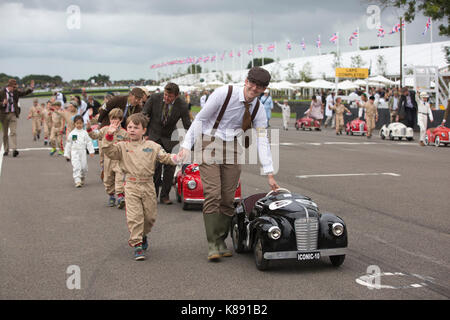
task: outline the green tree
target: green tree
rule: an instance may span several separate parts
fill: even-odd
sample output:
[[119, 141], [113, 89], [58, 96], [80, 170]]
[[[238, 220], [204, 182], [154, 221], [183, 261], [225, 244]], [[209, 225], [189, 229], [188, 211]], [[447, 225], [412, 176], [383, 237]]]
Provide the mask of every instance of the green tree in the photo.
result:
[[[378, 3], [384, 7], [395, 7], [404, 10], [403, 15], [406, 22], [411, 22], [414, 20], [417, 13], [421, 13], [427, 17], [431, 17], [435, 21], [439, 21], [443, 20], [444, 24], [439, 24], [439, 35], [444, 36], [450, 36], [450, 5], [449, 0], [370, 0], [370, 3]], [[364, 1], [368, 3], [368, 0]]]
[[308, 82], [312, 80], [312, 66], [310, 62], [306, 62], [303, 66], [299, 73], [300, 79], [298, 80]]
[[202, 71], [202, 69], [200, 65], [196, 64], [193, 64], [189, 66], [187, 72], [189, 74], [200, 74]]
[[[274, 62], [274, 59], [270, 58], [254, 58], [253, 60], [253, 64], [255, 67], [258, 66], [262, 66], [263, 64], [263, 59], [264, 61], [264, 65], [269, 64]], [[250, 61], [247, 66], [247, 70], [248, 69], [252, 68], [252, 61]]]
[[362, 59], [361, 55], [356, 55], [351, 57], [351, 67], [354, 68], [360, 68], [366, 64], [366, 62]]

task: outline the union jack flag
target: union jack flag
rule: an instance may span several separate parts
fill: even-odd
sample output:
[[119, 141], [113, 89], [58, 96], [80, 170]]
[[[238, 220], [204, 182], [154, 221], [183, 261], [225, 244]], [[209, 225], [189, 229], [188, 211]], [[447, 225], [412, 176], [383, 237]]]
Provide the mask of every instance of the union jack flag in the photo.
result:
[[292, 46], [288, 40], [287, 45], [287, 50], [291, 50], [292, 48]]
[[238, 57], [242, 56], [241, 55], [241, 51], [238, 51], [237, 54]]
[[232, 58], [233, 58], [233, 51], [230, 51], [229, 53], [229, 57]]
[[211, 62], [217, 61], [216, 60], [216, 55], [215, 55], [211, 57]]
[[253, 55], [253, 50], [251, 49], [250, 48], [247, 52], [248, 55]]
[[332, 34], [334, 35], [328, 40], [331, 42], [336, 43], [336, 42], [338, 39], [337, 33]]
[[390, 34], [393, 34], [398, 32], [402, 29], [401, 28], [405, 26], [404, 22], [402, 22], [401, 26], [400, 23], [397, 24], [393, 26], [392, 30], [388, 33]]
[[352, 46], [352, 40], [355, 39], [355, 36], [352, 34], [349, 39], [349, 45]]
[[321, 44], [320, 35], [316, 41], [316, 45], [318, 49], [319, 48], [321, 47]]
[[378, 29], [377, 37], [382, 37], [382, 38], [384, 37], [386, 33], [383, 27], [381, 25]]
[[429, 17], [427, 21], [425, 29], [423, 33], [421, 34], [424, 35], [425, 35], [430, 27], [431, 25], [431, 18]]
[[205, 63], [209, 61], [211, 59], [209, 58], [211, 57], [207, 56], [203, 58], [203, 62]]
[[275, 48], [275, 45], [274, 44], [270, 44], [267, 49], [269, 52], [273, 52]]
[[301, 44], [302, 49], [305, 50], [306, 49], [306, 45], [304, 39], [302, 39]]

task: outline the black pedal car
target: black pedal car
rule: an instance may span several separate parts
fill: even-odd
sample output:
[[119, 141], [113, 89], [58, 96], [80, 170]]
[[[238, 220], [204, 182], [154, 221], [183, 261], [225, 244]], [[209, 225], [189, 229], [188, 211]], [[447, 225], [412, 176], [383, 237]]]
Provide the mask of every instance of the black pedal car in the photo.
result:
[[318, 260], [322, 257], [328, 256], [332, 264], [336, 267], [340, 266], [344, 261], [348, 243], [346, 225], [342, 219], [331, 213], [321, 213], [317, 205], [308, 197], [293, 193], [288, 190], [280, 188], [267, 194], [255, 194], [245, 199], [236, 207], [234, 216], [231, 223], [231, 235], [235, 252], [241, 253], [253, 250], [256, 267], [260, 270], [267, 270], [270, 260], [292, 259], [303, 261]]

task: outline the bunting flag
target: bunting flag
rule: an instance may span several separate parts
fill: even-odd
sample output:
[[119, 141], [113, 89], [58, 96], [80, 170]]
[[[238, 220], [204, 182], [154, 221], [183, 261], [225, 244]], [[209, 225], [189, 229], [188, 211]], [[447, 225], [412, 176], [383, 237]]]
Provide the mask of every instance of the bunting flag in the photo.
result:
[[289, 41], [287, 43], [287, 50], [291, 50], [292, 48], [292, 47]]
[[275, 44], [270, 44], [267, 48], [267, 49], [269, 52], [273, 52], [275, 49]]
[[335, 44], [336, 44], [336, 43], [338, 39], [337, 33], [332, 34], [334, 35], [328, 40], [331, 42]]
[[429, 17], [426, 24], [425, 29], [422, 34], [424, 36], [427, 32], [429, 29], [431, 25], [431, 18]]
[[384, 37], [386, 33], [383, 27], [381, 25], [378, 29], [377, 37], [379, 37], [384, 38]]
[[389, 33], [390, 35], [398, 32], [402, 29], [401, 28], [405, 26], [404, 22], [402, 22], [401, 26], [400, 23], [397, 24], [393, 26], [392, 30]]

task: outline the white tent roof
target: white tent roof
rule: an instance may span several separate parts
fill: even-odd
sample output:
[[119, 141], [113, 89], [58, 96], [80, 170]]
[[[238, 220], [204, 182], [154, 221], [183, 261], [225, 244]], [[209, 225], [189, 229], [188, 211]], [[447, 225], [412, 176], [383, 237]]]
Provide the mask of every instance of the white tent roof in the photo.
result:
[[346, 80], [339, 83], [338, 84], [338, 89], [344, 90], [348, 90], [357, 89], [359, 86], [356, 84], [348, 80]]
[[287, 81], [282, 81], [280, 82], [276, 82], [270, 83], [269, 87], [270, 89], [281, 90], [287, 90], [285, 89], [291, 90], [295, 89], [292, 83], [291, 83]]
[[331, 82], [321, 79], [317, 79], [319, 80], [315, 80], [306, 84], [305, 87], [309, 88], [320, 89], [333, 89], [335, 88], [335, 84]]
[[380, 83], [387, 85], [394, 85], [395, 83], [395, 82], [388, 79], [381, 75], [377, 75], [377, 76], [369, 78], [369, 82]]

